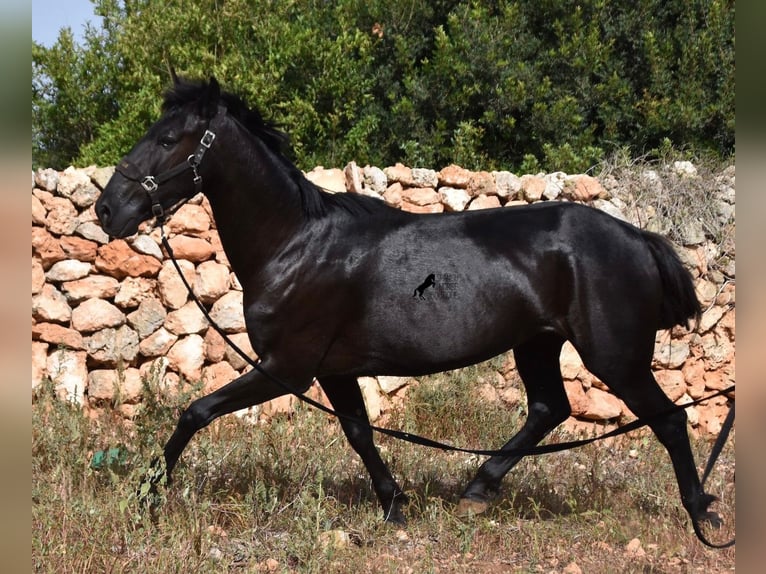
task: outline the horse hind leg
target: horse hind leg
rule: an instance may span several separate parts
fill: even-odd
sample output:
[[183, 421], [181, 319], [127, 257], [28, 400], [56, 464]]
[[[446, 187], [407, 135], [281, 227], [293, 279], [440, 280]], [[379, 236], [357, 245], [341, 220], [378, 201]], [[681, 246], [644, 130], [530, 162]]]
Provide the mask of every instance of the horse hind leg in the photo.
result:
[[[534, 446], [570, 415], [571, 409], [564, 387], [560, 367], [559, 358], [564, 339], [551, 333], [545, 333], [538, 336], [514, 349], [517, 368], [527, 393], [528, 411], [527, 419], [521, 430], [504, 445], [504, 449], [528, 448]], [[465, 489], [458, 504], [457, 513], [461, 515], [482, 513], [488, 507], [489, 501], [496, 497], [499, 491], [501, 482], [506, 473], [521, 460], [521, 456], [493, 456], [483, 463], [474, 478]]]
[[721, 520], [717, 514], [708, 510], [709, 505], [718, 499], [704, 492], [697, 471], [687, 431], [687, 416], [685, 411], [678, 411], [670, 415], [659, 418], [653, 418], [660, 413], [670, 410], [675, 406], [659, 386], [651, 371], [649, 358], [643, 362], [644, 366], [637, 366], [636, 362], [624, 356], [618, 367], [600, 370], [598, 362], [590, 359], [587, 353], [580, 353], [585, 366], [600, 378], [626, 405], [638, 418], [647, 420], [650, 427], [671, 458], [683, 505], [696, 526], [704, 520], [714, 526], [720, 526]]

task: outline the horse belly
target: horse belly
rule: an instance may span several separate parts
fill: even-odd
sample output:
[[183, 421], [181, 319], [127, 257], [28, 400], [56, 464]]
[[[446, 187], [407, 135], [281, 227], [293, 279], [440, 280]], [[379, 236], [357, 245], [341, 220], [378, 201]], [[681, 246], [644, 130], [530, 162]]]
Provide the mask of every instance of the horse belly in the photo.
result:
[[414, 376], [467, 366], [490, 358], [508, 350], [529, 336], [543, 324], [542, 318], [535, 317], [534, 306], [522, 296], [506, 288], [506, 296], [488, 293], [451, 291], [449, 286], [435, 284], [421, 293], [414, 289], [393, 300], [368, 301], [364, 320], [350, 329], [344, 343], [345, 355], [366, 374]]

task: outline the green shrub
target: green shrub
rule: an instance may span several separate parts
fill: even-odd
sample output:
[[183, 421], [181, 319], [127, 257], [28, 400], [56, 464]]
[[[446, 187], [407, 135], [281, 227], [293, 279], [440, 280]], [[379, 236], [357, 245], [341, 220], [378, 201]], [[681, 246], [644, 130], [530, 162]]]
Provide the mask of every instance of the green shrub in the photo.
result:
[[111, 0], [95, 0], [96, 12], [106, 19], [103, 28], [88, 30], [80, 47], [65, 30], [52, 48], [33, 45], [33, 164], [61, 169], [68, 164], [114, 164], [142, 134], [158, 112], [161, 92], [168, 82], [167, 61], [182, 74], [195, 78], [215, 74], [228, 90], [239, 93], [290, 132], [297, 164], [305, 170], [316, 165], [340, 166], [353, 159], [361, 164], [391, 165], [397, 161], [436, 168], [455, 161], [471, 168], [516, 170], [537, 163], [545, 170], [584, 171], [621, 146], [639, 155], [669, 139], [675, 146], [727, 156], [734, 152], [734, 3], [721, 0], [691, 0], [687, 2], [600, 0], [439, 1], [404, 5], [381, 1], [340, 0], [335, 2], [172, 2], [152, 0], [122, 4]]

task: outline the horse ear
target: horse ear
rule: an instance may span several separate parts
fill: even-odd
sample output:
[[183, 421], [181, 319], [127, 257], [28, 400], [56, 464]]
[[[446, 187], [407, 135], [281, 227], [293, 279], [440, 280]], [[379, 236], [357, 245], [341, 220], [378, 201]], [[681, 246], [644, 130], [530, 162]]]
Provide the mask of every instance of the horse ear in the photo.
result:
[[176, 88], [179, 85], [180, 81], [173, 66], [172, 65], [168, 63], [169, 73], [173, 82], [173, 84]]
[[219, 102], [221, 94], [221, 89], [219, 84], [215, 77], [211, 75], [202, 104], [202, 112], [209, 117], [213, 117], [217, 112]]

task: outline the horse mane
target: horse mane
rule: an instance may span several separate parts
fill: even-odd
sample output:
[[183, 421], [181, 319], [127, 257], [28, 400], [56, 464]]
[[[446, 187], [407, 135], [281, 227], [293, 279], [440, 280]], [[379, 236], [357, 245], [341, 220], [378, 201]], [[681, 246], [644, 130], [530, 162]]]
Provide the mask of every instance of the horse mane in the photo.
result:
[[[220, 91], [221, 102], [227, 107], [227, 113], [236, 119], [254, 136], [261, 140], [283, 165], [298, 188], [304, 213], [309, 218], [321, 218], [336, 210], [341, 210], [354, 215], [362, 215], [376, 212], [382, 209], [389, 209], [385, 202], [357, 194], [339, 193], [328, 193], [305, 177], [303, 172], [286, 156], [290, 149], [289, 136], [278, 128], [277, 124], [267, 121], [257, 109], [249, 107], [241, 97], [226, 91]], [[203, 103], [210, 87], [207, 81], [195, 81], [179, 78], [170, 89], [165, 92], [162, 107], [163, 111], [182, 107], [191, 103]]]

